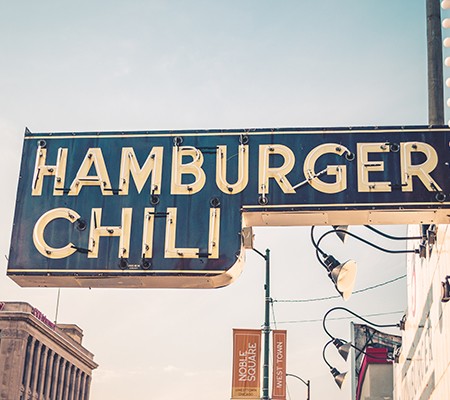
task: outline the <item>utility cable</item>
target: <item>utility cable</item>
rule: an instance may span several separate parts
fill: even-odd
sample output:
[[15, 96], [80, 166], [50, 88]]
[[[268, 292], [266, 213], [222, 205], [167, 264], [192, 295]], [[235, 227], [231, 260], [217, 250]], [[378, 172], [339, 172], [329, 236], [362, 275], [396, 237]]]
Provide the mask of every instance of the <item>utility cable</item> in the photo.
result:
[[[333, 296], [305, 299], [273, 299], [272, 302], [287, 303], [304, 303], [322, 301], [335, 299], [339, 299], [342, 297], [339, 295], [333, 295]], [[402, 279], [406, 278], [406, 274], [400, 276], [384, 282], [378, 284], [354, 291], [353, 294], [358, 294], [390, 284]]]
[[[301, 323], [309, 323], [322, 322], [323, 318], [319, 319], [300, 320], [284, 321], [279, 321], [278, 324], [282, 324]], [[382, 316], [400, 314], [404, 314], [404, 311], [392, 311], [388, 312], [378, 313], [363, 315], [363, 317], [369, 317]], [[339, 320], [344, 320], [355, 319], [356, 317], [351, 316], [348, 316], [344, 317], [340, 317], [328, 318], [327, 320], [331, 321], [334, 320], [334, 321]]]
[[277, 329], [277, 324], [276, 320], [274, 307], [273, 305], [273, 301], [270, 302], [271, 306], [272, 316], [274, 328]]
[[362, 289], [357, 290], [353, 292], [353, 294], [357, 294], [360, 293], [377, 288], [394, 282], [398, 281], [398, 280], [406, 278], [407, 275], [405, 274], [395, 278], [394, 278], [390, 280]]

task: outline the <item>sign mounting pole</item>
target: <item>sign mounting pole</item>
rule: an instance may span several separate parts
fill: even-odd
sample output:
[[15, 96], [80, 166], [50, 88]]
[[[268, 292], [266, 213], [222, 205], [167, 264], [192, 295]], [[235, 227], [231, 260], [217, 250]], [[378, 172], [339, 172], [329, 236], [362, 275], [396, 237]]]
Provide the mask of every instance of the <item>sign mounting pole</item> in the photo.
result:
[[262, 331], [264, 339], [263, 344], [263, 384], [262, 389], [263, 393], [262, 400], [269, 400], [269, 364], [270, 342], [270, 305], [272, 301], [270, 294], [270, 249], [266, 249], [265, 254], [254, 248], [251, 248], [265, 260], [265, 282], [264, 286], [265, 294], [265, 317]]
[[264, 336], [264, 347], [263, 370], [263, 400], [269, 399], [269, 351], [270, 329], [270, 305], [272, 300], [270, 296], [270, 250], [266, 248], [265, 259], [265, 318], [263, 330]]
[[441, 13], [439, 0], [427, 0], [426, 4], [427, 20], [427, 45], [428, 67], [428, 117], [430, 125], [445, 125], [444, 115], [443, 92], [443, 76], [442, 53]]

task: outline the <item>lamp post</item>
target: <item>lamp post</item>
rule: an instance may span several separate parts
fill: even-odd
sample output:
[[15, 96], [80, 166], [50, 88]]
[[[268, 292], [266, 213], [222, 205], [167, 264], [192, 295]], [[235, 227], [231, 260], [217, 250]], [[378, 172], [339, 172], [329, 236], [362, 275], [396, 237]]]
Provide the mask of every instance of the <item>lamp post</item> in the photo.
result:
[[265, 260], [265, 283], [264, 287], [265, 291], [265, 315], [263, 327], [263, 335], [264, 339], [263, 344], [263, 395], [262, 400], [269, 400], [269, 360], [270, 318], [270, 305], [272, 301], [270, 294], [270, 250], [266, 248], [265, 254], [261, 253], [261, 252], [254, 248], [252, 249]]
[[305, 380], [298, 376], [294, 374], [287, 373], [286, 376], [289, 376], [294, 377], [301, 381], [301, 382], [307, 386], [307, 400], [310, 400], [310, 380], [305, 381]]

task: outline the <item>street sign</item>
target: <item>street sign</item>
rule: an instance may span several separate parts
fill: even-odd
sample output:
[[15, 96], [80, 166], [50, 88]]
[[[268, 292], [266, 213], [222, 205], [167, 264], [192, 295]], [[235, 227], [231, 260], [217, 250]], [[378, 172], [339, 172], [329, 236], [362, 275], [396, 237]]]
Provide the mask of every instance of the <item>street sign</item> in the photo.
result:
[[364, 224], [449, 223], [450, 169], [449, 128], [412, 127], [244, 129], [228, 130], [55, 133], [32, 133], [26, 130], [7, 275], [23, 286], [140, 287], [220, 287], [230, 283], [240, 274], [244, 255], [241, 231], [244, 226], [276, 226]]

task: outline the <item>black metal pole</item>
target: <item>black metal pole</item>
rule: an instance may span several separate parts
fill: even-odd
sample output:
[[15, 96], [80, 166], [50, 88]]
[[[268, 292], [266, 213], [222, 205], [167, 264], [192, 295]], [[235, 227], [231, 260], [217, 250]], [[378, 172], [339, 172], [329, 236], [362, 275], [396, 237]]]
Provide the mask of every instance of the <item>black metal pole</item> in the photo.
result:
[[445, 125], [444, 110], [443, 79], [442, 46], [441, 15], [440, 4], [440, 0], [426, 0], [427, 26], [427, 45], [428, 67], [428, 117], [430, 125]]
[[265, 315], [263, 327], [263, 395], [262, 400], [270, 400], [269, 395], [269, 372], [270, 332], [270, 305], [272, 301], [270, 294], [270, 249], [266, 249], [265, 255], [261, 252], [254, 248], [252, 249], [265, 260], [265, 283], [264, 287], [265, 293]]
[[271, 301], [270, 292], [270, 250], [266, 248], [265, 260], [266, 264], [265, 279], [265, 317], [263, 329], [264, 337], [264, 348], [263, 371], [263, 400], [269, 400], [269, 362], [270, 330], [270, 305]]
[[298, 376], [294, 374], [286, 373], [286, 376], [289, 376], [294, 377], [301, 381], [301, 382], [307, 386], [307, 400], [310, 400], [310, 380], [305, 381], [305, 380]]

